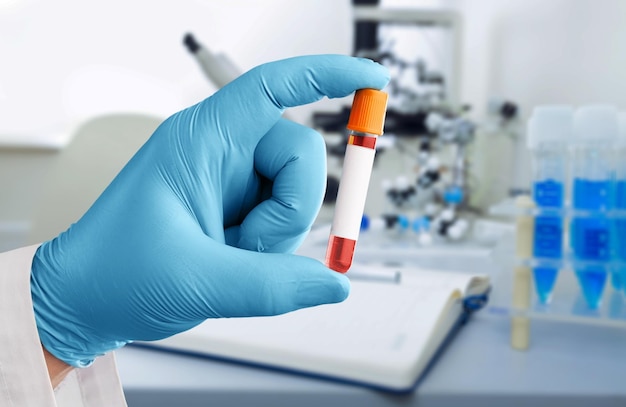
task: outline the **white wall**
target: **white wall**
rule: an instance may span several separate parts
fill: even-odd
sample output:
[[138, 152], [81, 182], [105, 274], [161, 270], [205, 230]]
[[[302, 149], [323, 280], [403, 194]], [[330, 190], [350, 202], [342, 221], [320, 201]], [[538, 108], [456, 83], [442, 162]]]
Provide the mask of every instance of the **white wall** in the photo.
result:
[[0, 0], [0, 133], [36, 131], [101, 112], [138, 110], [166, 115], [205, 97], [213, 91], [182, 44], [183, 34], [190, 32], [212, 50], [226, 52], [243, 71], [264, 62], [300, 54], [325, 53], [350, 53], [352, 33], [350, 1], [346, 0], [237, 0], [125, 1], [87, 2], [79, 0]]
[[[150, 113], [163, 118], [210, 95], [215, 90], [206, 80], [195, 61], [182, 44], [184, 33], [191, 32], [211, 50], [225, 52], [244, 71], [264, 62], [301, 54], [328, 53], [350, 53], [352, 37], [350, 0], [230, 0], [226, 1], [198, 0], [109, 0], [101, 2], [73, 0], [0, 0], [0, 140], [27, 133], [48, 137], [61, 131], [69, 134], [81, 123], [105, 113], [128, 112]], [[24, 244], [43, 182], [49, 173], [48, 162], [56, 157], [51, 151], [0, 149], [0, 251]], [[301, 111], [293, 113], [296, 118], [309, 116]]]

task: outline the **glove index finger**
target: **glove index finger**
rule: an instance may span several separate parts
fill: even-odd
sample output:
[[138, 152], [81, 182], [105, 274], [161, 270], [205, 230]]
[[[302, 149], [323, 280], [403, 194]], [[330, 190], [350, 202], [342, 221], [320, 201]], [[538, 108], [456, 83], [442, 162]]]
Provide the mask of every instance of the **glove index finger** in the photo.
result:
[[321, 99], [325, 96], [331, 98], [344, 97], [361, 88], [371, 88], [382, 89], [389, 82], [389, 72], [385, 67], [369, 59], [352, 57], [341, 55], [319, 55], [297, 57], [269, 63], [257, 67], [258, 73], [268, 88], [268, 96], [274, 105], [282, 109], [311, 103]]
[[254, 68], [227, 85], [210, 98], [203, 102], [205, 108], [218, 117], [231, 117], [236, 120], [221, 121], [219, 125], [222, 130], [237, 135], [254, 133], [260, 137], [268, 131], [280, 117], [284, 109], [318, 101], [325, 96], [331, 98], [344, 97], [361, 88], [371, 88], [382, 89], [389, 81], [389, 72], [385, 67], [371, 60], [343, 55], [313, 55], [290, 58], [264, 64]]

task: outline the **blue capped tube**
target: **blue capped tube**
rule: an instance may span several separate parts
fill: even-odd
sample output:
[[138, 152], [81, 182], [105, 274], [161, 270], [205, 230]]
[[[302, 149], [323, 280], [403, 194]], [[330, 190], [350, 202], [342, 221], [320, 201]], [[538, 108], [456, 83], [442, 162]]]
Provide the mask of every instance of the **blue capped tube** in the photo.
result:
[[626, 294], [626, 112], [619, 112], [619, 139], [617, 143], [615, 151], [616, 155], [615, 166], [615, 179], [613, 199], [613, 207], [616, 211], [615, 226], [612, 243], [613, 245], [614, 263], [611, 276], [611, 280], [613, 288], [618, 291], [623, 290]]
[[611, 222], [606, 212], [612, 208], [612, 190], [614, 149], [619, 136], [618, 114], [615, 108], [608, 106], [586, 106], [578, 109], [574, 116], [574, 140], [572, 148], [572, 205], [575, 212], [572, 218], [570, 242], [574, 260], [574, 266], [584, 298], [590, 308], [595, 309], [599, 307], [606, 282], [611, 258]]
[[554, 287], [562, 261], [563, 253], [563, 212], [565, 188], [567, 177], [567, 146], [572, 136], [573, 108], [566, 106], [542, 106], [535, 108], [528, 123], [527, 138], [527, 143], [532, 159], [532, 186], [533, 198], [540, 213], [536, 216], [533, 245], [533, 255], [537, 262], [533, 270], [533, 275], [536, 293], [540, 302], [545, 304], [550, 302]]

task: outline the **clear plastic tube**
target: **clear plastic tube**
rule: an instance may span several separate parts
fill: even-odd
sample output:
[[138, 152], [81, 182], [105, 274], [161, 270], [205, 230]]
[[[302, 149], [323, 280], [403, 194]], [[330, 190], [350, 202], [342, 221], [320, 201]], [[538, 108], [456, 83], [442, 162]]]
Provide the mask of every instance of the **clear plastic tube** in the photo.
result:
[[354, 253], [360, 230], [361, 219], [363, 214], [371, 173], [375, 156], [376, 135], [364, 133], [357, 133], [353, 132], [350, 136], [346, 150], [333, 219], [326, 257], [326, 263], [328, 267], [336, 271], [344, 273], [348, 271], [352, 263]]
[[619, 135], [617, 113], [616, 109], [605, 106], [590, 106], [578, 109], [575, 116], [574, 125], [576, 140], [572, 150], [572, 206], [576, 212], [572, 220], [571, 229], [571, 246], [574, 257], [574, 266], [583, 294], [588, 306], [593, 309], [599, 307], [606, 283], [611, 257], [611, 222], [606, 214], [612, 206], [613, 155], [617, 139]]
[[387, 103], [387, 94], [381, 91], [372, 89], [362, 89], [356, 92], [348, 125], [350, 132], [346, 149], [328, 245], [325, 262], [328, 267], [336, 271], [343, 273], [347, 272], [351, 266], [359, 234], [371, 174], [375, 157], [377, 136], [382, 135]]
[[[573, 109], [566, 106], [542, 106], [535, 109], [529, 121], [528, 132], [528, 145], [531, 151], [533, 176], [533, 183], [532, 187], [533, 199], [540, 212], [535, 218], [533, 248], [533, 255], [539, 264], [532, 270], [536, 293], [540, 302], [545, 304], [550, 302], [559, 270], [554, 264], [554, 260], [561, 260], [563, 256], [563, 216], [558, 214], [558, 210], [562, 210], [564, 206], [565, 184], [567, 180], [567, 143], [571, 140], [572, 131]], [[541, 213], [541, 209], [557, 210], [555, 214]], [[550, 261], [542, 263], [542, 258]]]
[[626, 112], [619, 113], [619, 131], [620, 129], [619, 141], [615, 150], [616, 155], [615, 166], [615, 171], [616, 177], [614, 186], [613, 201], [613, 206], [617, 213], [614, 225], [613, 254], [616, 261], [613, 268], [611, 281], [614, 289], [626, 293], [626, 207]]

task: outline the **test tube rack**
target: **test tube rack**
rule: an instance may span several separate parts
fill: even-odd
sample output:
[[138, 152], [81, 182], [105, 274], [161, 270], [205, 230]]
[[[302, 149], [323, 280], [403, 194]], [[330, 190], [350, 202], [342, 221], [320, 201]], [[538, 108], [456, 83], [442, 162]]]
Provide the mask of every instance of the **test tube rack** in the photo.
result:
[[[511, 324], [511, 346], [519, 351], [529, 349], [531, 333], [531, 321], [537, 319], [592, 325], [614, 326], [626, 328], [626, 283], [621, 279], [626, 278], [626, 262], [612, 254], [607, 262], [583, 262], [575, 259], [568, 247], [568, 225], [576, 218], [592, 217], [607, 219], [612, 226], [610, 230], [612, 240], [620, 237], [613, 221], [626, 221], [625, 211], [610, 210], [588, 213], [574, 210], [567, 206], [561, 209], [550, 210], [550, 215], [558, 216], [563, 219], [563, 229], [564, 253], [561, 259], [544, 259], [533, 257], [534, 224], [536, 217], [547, 213], [546, 209], [536, 208], [531, 198], [527, 196], [517, 198], [515, 253], [511, 272], [510, 268], [495, 282], [500, 295], [492, 299], [491, 313], [510, 316]], [[579, 286], [575, 270], [579, 270], [587, 265], [592, 265], [596, 270], [601, 269], [606, 273], [606, 281], [599, 306], [593, 308], [588, 305]], [[540, 265], [546, 265], [559, 270], [557, 279], [551, 301], [546, 304], [540, 302], [535, 293], [532, 269]], [[509, 303], [505, 304], [503, 298], [508, 298]]]

